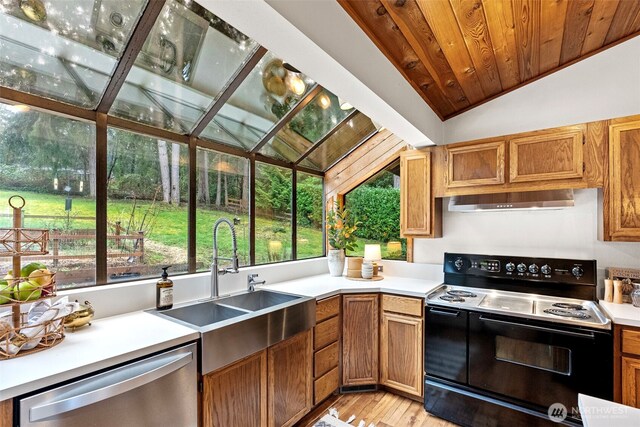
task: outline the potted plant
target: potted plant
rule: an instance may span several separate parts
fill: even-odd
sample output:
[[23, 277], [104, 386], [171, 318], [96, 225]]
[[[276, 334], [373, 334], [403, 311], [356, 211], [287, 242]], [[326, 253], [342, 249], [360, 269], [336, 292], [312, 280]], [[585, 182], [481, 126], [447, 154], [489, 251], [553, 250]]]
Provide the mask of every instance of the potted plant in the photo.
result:
[[344, 270], [345, 258], [345, 249], [352, 251], [357, 247], [355, 232], [360, 223], [354, 219], [348, 209], [336, 202], [335, 207], [330, 210], [327, 216], [326, 224], [328, 241], [330, 248], [328, 252], [328, 265], [331, 276], [341, 276]]

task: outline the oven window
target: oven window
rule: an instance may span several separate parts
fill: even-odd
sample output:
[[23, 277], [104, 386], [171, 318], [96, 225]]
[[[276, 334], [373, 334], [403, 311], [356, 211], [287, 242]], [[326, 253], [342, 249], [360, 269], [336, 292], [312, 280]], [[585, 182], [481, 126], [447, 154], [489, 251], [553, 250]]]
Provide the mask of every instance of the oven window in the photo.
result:
[[498, 360], [544, 370], [565, 375], [571, 375], [571, 350], [566, 348], [521, 340], [511, 338], [502, 336], [496, 336], [496, 359]]

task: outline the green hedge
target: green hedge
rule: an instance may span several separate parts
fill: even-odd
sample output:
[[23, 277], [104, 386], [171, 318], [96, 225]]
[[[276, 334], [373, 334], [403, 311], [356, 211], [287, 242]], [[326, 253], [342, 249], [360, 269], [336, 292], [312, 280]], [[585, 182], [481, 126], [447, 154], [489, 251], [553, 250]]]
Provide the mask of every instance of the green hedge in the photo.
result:
[[400, 190], [395, 188], [378, 188], [366, 186], [361, 186], [349, 193], [346, 198], [346, 204], [353, 214], [361, 223], [356, 233], [359, 238], [375, 240], [386, 242], [393, 240], [398, 240], [400, 236]]

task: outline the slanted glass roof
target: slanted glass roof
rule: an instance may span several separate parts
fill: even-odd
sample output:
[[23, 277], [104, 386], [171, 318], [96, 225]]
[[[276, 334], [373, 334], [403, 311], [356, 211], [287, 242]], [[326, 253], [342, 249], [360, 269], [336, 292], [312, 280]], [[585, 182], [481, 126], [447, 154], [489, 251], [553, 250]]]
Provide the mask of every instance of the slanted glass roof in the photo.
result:
[[294, 73], [286, 69], [282, 60], [272, 53], [268, 51], [229, 99], [222, 107], [202, 133], [202, 137], [245, 149], [252, 150], [273, 127], [282, 118], [313, 88], [315, 83], [301, 73]]
[[261, 150], [261, 154], [292, 162], [296, 161], [309, 149], [333, 129], [340, 124], [343, 119], [348, 116], [349, 110], [341, 110], [339, 100], [334, 94], [324, 88], [301, 110], [289, 121], [278, 132]]
[[[298, 165], [302, 170], [323, 172], [377, 130], [371, 120], [274, 53], [269, 51], [192, 0], [68, 0], [0, 0], [0, 89], [8, 88], [99, 112], [108, 112], [108, 119], [115, 117], [167, 131], [171, 134], [189, 136], [236, 148], [237, 154], [253, 154], [272, 158], [277, 165]], [[131, 125], [139, 132], [144, 132], [144, 126]], [[147, 133], [154, 134], [157, 130], [148, 128]]]
[[126, 89], [119, 93], [110, 113], [123, 118], [134, 120], [182, 134], [189, 134], [233, 76], [259, 45], [194, 2], [187, 2], [188, 6], [173, 0], [169, 0], [163, 8], [126, 79]]
[[303, 166], [318, 170], [325, 170], [330, 167], [338, 160], [342, 157], [347, 154], [360, 143], [368, 138], [378, 131], [376, 127], [368, 117], [360, 112], [356, 112], [352, 118], [342, 125], [316, 149], [307, 156], [300, 164]]
[[17, 1], [1, 0], [0, 5], [0, 85], [14, 89], [90, 109], [96, 107], [111, 77], [145, 5], [147, 0], [104, 0], [100, 1], [90, 0], [58, 1], [29, 0]]

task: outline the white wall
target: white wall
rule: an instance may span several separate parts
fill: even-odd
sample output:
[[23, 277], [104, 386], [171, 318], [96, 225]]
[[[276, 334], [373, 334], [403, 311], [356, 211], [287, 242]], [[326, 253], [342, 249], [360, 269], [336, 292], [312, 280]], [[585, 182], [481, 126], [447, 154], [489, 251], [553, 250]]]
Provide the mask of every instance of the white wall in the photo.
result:
[[414, 239], [414, 261], [418, 263], [442, 263], [444, 252], [476, 253], [481, 254], [530, 256], [587, 259], [597, 259], [599, 269], [610, 267], [631, 267], [640, 268], [640, 243], [606, 242], [598, 240], [598, 206], [596, 189], [575, 190], [575, 207], [559, 210], [522, 211], [504, 212], [479, 212], [469, 213], [451, 212], [447, 210], [448, 198], [443, 201], [443, 239]]
[[636, 114], [640, 114], [640, 36], [584, 60], [444, 122], [444, 143], [450, 143], [553, 127], [587, 122]]

